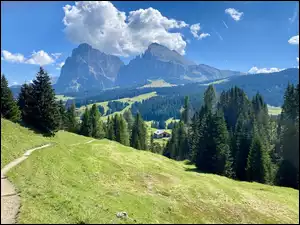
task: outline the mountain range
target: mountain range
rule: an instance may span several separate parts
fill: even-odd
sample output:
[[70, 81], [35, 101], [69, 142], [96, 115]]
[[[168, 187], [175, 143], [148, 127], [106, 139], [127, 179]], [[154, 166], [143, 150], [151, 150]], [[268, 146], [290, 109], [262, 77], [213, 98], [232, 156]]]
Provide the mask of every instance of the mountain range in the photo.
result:
[[119, 57], [103, 53], [87, 44], [83, 43], [73, 50], [71, 56], [67, 58], [64, 65], [61, 70], [61, 73], [55, 85], [55, 90], [60, 93], [71, 92], [79, 92], [91, 89], [105, 90], [116, 86], [121, 87], [127, 87], [146, 84], [150, 80], [161, 79], [173, 84], [182, 84], [194, 82], [210, 81], [227, 77], [245, 75], [245, 73], [227, 70], [222, 70], [203, 64], [197, 64], [187, 59], [177, 52], [159, 44], [155, 43], [150, 44], [148, 48], [143, 54], [136, 57], [126, 66]]

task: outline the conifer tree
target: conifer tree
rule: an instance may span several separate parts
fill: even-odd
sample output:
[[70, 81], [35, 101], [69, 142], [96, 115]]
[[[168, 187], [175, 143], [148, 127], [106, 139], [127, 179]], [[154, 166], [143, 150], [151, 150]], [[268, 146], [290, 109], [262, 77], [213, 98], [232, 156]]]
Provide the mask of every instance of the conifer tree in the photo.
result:
[[59, 126], [59, 120], [60, 122], [58, 106], [55, 96], [55, 93], [52, 87], [50, 78], [48, 74], [44, 70], [41, 66], [35, 80], [33, 80], [32, 88], [33, 88], [32, 92], [32, 96], [34, 96], [34, 102], [32, 111], [34, 120], [32, 121], [32, 125], [36, 128], [42, 132], [54, 135], [54, 133], [58, 130]]
[[146, 143], [147, 137], [146, 126], [139, 112], [138, 114], [137, 112], [132, 129], [131, 140], [130, 146], [137, 149], [141, 149], [146, 150], [147, 148], [147, 141]]
[[78, 131], [78, 123], [76, 119], [75, 106], [74, 101], [71, 106], [72, 107], [69, 107], [66, 113], [66, 121], [67, 129], [70, 133], [71, 132], [77, 133]]
[[109, 115], [107, 122], [107, 126], [106, 133], [107, 131], [106, 137], [111, 140], [116, 140], [114, 126], [114, 122], [113, 117], [110, 117]]
[[60, 118], [59, 129], [61, 130], [65, 130], [67, 127], [67, 115], [65, 107], [65, 105], [64, 105], [62, 100], [60, 100], [58, 104]]
[[89, 114], [91, 127], [91, 136], [95, 138], [100, 138], [98, 139], [104, 138], [105, 135], [104, 132], [102, 121], [100, 119], [100, 113], [96, 105], [97, 104], [93, 104]]
[[29, 125], [33, 123], [34, 119], [33, 106], [34, 108], [35, 101], [33, 93], [33, 88], [31, 84], [26, 84], [26, 83], [21, 86], [21, 87], [18, 99], [18, 105], [21, 111], [21, 114], [22, 120], [25, 124]]
[[132, 129], [132, 128], [134, 120], [134, 119], [133, 117], [130, 109], [129, 109], [125, 111], [123, 115], [123, 116], [127, 123], [128, 131], [130, 134]]
[[82, 120], [80, 130], [80, 134], [86, 136], [90, 137], [91, 135], [92, 137], [92, 127], [91, 123], [90, 114], [88, 109], [86, 106], [85, 110], [84, 115], [83, 113]]
[[21, 113], [18, 106], [16, 102], [13, 98], [13, 95], [11, 91], [8, 86], [8, 83], [4, 75], [2, 73], [1, 78], [1, 116], [5, 118], [14, 122], [16, 122], [20, 121], [21, 117]]
[[269, 172], [270, 161], [269, 156], [261, 140], [258, 135], [257, 131], [255, 131], [252, 141], [248, 158], [246, 171], [247, 171], [248, 180], [263, 183], [265, 183], [269, 181], [270, 170]]
[[182, 119], [183, 123], [188, 124], [190, 121], [189, 122], [190, 118], [190, 110], [189, 101], [189, 97], [187, 96], [185, 96], [184, 100], [184, 104], [183, 111], [181, 117], [182, 115], [181, 121]]

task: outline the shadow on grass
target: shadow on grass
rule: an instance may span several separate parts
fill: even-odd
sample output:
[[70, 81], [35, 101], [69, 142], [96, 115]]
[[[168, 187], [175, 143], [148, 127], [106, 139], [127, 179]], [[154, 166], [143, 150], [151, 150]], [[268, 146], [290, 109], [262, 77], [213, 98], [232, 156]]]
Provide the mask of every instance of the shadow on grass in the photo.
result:
[[202, 171], [197, 168], [187, 168], [184, 170], [190, 172], [203, 173]]
[[26, 123], [21, 121], [21, 122], [18, 123], [19, 125], [32, 131], [36, 134], [39, 134], [44, 136], [45, 137], [51, 137], [55, 136], [55, 133], [51, 132], [53, 133], [50, 132], [46, 133], [48, 132], [43, 132], [40, 130], [36, 128], [31, 125], [29, 125]]

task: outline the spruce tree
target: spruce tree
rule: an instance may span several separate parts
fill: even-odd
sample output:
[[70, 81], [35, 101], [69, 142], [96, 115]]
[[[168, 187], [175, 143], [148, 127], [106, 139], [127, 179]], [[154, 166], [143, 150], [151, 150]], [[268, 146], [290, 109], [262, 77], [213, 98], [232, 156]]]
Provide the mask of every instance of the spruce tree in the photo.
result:
[[89, 116], [91, 127], [91, 136], [99, 139], [104, 138], [105, 135], [104, 132], [102, 121], [100, 119], [100, 113], [96, 105], [97, 104], [93, 104], [91, 110], [90, 108]]
[[269, 156], [259, 136], [258, 135], [257, 131], [253, 131], [255, 132], [252, 141], [248, 158], [246, 171], [247, 171], [248, 180], [263, 183], [265, 183], [269, 181], [270, 170], [269, 172], [270, 161]]
[[78, 121], [76, 119], [75, 106], [74, 101], [71, 106], [72, 107], [69, 107], [66, 113], [66, 122], [67, 130], [70, 132], [77, 133], [78, 131]]
[[137, 113], [135, 119], [132, 129], [131, 139], [130, 146], [137, 149], [141, 149], [146, 150], [147, 148], [147, 133], [146, 126], [140, 114], [141, 113]]
[[5, 118], [14, 122], [16, 122], [20, 121], [21, 117], [21, 113], [18, 106], [16, 102], [13, 98], [13, 95], [11, 91], [8, 86], [8, 83], [4, 75], [2, 73], [1, 78], [1, 116]]
[[126, 110], [123, 114], [123, 116], [127, 123], [128, 131], [130, 134], [131, 132], [134, 121], [134, 118], [133, 117], [130, 109]]
[[44, 70], [41, 66], [35, 80], [33, 80], [32, 89], [33, 87], [32, 94], [34, 97], [34, 102], [32, 111], [34, 120], [32, 121], [32, 125], [39, 130], [44, 133], [53, 134], [58, 130], [59, 126], [59, 120], [60, 122], [58, 106], [56, 102], [55, 93], [52, 87], [50, 78], [48, 74]]
[[80, 130], [80, 134], [86, 136], [90, 137], [91, 135], [92, 137], [92, 127], [91, 123], [90, 114], [88, 109], [86, 106], [85, 110], [84, 115], [83, 113], [82, 120]]
[[21, 111], [21, 115], [22, 119], [23, 122], [28, 125], [33, 124], [34, 118], [35, 120], [34, 116], [35, 116], [33, 112], [35, 101], [35, 99], [33, 93], [33, 88], [31, 84], [26, 84], [26, 83], [21, 86], [21, 87], [18, 99], [18, 105]]
[[67, 127], [67, 115], [65, 107], [65, 105], [64, 105], [62, 100], [60, 100], [58, 104], [60, 118], [59, 129], [61, 130], [65, 130]]
[[181, 117], [183, 117], [180, 119], [184, 122], [182, 123], [188, 124], [190, 121], [189, 122], [190, 118], [190, 110], [189, 101], [189, 97], [187, 96], [185, 96], [184, 101], [184, 105]]
[[116, 140], [114, 126], [115, 128], [114, 124], [114, 121], [112, 116], [111, 118], [109, 115], [107, 122], [106, 137], [111, 140]]
[[119, 139], [118, 141], [122, 144], [128, 146], [129, 146], [129, 136], [128, 129], [126, 121], [121, 114], [118, 118], [119, 134]]

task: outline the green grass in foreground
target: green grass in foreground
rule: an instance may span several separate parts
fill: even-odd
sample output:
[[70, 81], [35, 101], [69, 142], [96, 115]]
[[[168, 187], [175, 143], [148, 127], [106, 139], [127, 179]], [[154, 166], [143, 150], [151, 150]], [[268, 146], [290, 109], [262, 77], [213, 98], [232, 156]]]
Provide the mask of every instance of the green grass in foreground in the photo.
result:
[[[178, 162], [150, 152], [136, 150], [105, 139], [83, 144], [88, 138], [65, 132], [59, 132], [55, 138], [57, 145], [34, 153], [27, 159], [8, 173], [8, 177], [16, 185], [21, 197], [21, 206], [18, 223], [299, 223], [299, 191], [289, 188], [271, 186], [255, 183], [241, 182], [215, 175], [193, 172], [194, 166], [187, 165], [183, 162]], [[126, 211], [130, 219], [126, 220], [117, 219], [115, 215], [120, 211]], [[18, 136], [14, 136], [10, 141], [18, 141]], [[71, 147], [71, 143], [83, 143]], [[8, 147], [5, 151], [12, 151]], [[7, 135], [5, 130], [3, 136]]]

